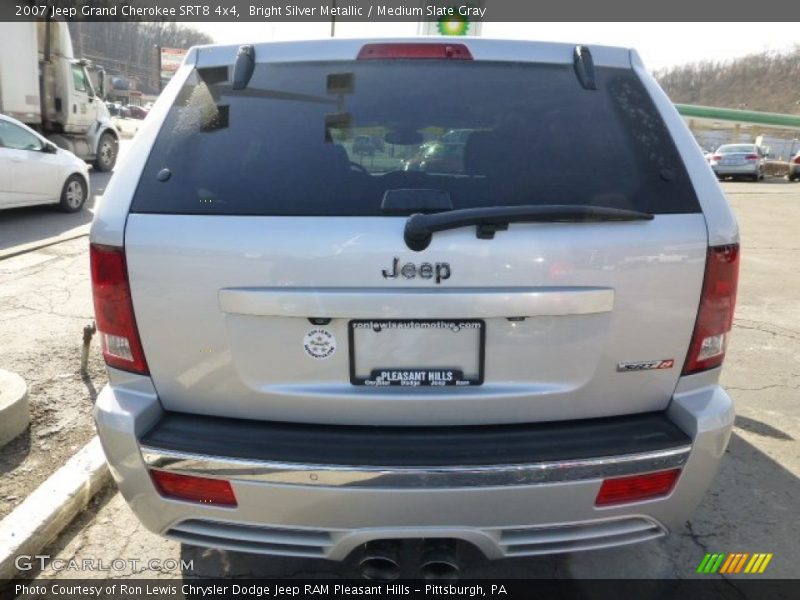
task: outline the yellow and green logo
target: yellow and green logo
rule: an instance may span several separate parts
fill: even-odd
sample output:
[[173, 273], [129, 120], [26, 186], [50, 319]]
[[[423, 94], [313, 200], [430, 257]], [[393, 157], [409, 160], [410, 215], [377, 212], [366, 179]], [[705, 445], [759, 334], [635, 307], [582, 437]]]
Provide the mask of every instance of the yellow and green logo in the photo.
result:
[[774, 554], [772, 553], [707, 553], [697, 568], [696, 572], [703, 574], [737, 574], [741, 573], [750, 574], [764, 573]]
[[458, 14], [448, 16], [438, 19], [437, 27], [440, 34], [446, 36], [461, 36], [468, 35], [470, 28], [470, 22], [466, 17]]

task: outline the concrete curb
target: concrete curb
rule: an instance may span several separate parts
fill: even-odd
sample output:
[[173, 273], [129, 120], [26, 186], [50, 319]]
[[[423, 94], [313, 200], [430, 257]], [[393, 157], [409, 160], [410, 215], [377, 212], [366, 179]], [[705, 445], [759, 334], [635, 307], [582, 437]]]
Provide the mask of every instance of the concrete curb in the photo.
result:
[[12, 512], [0, 521], [0, 580], [14, 578], [19, 571], [14, 563], [19, 555], [35, 555], [56, 538], [78, 513], [86, 507], [93, 496], [110, 481], [110, 475], [100, 443], [96, 436], [42, 484]]
[[89, 224], [82, 227], [79, 233], [74, 232], [66, 235], [57, 236], [29, 243], [16, 246], [9, 250], [0, 251], [0, 261], [54, 245], [84, 237], [89, 236]]
[[27, 385], [24, 379], [17, 374], [0, 369], [0, 449], [26, 430], [30, 422], [30, 411], [27, 390]]

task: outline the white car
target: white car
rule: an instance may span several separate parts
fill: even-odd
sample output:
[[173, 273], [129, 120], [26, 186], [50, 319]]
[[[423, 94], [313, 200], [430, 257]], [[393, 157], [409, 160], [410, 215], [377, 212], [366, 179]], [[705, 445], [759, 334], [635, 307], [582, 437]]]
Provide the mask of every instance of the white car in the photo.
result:
[[76, 212], [83, 207], [89, 192], [88, 165], [69, 151], [60, 148], [21, 122], [0, 114], [0, 209], [46, 204], [56, 204], [63, 212]]

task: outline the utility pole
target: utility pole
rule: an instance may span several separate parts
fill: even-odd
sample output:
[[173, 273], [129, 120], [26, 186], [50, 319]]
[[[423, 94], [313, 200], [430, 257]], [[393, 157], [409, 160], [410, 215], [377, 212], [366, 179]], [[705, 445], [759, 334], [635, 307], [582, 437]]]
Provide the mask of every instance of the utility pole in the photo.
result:
[[337, 0], [332, 0], [332, 8], [331, 23], [330, 36], [331, 38], [335, 37], [335, 23], [336, 21], [335, 14], [337, 6]]
[[160, 94], [162, 90], [162, 81], [161, 76], [162, 72], [161, 53], [161, 46], [157, 44], [154, 47], [156, 54], [156, 62], [155, 60], [156, 68], [156, 88]]

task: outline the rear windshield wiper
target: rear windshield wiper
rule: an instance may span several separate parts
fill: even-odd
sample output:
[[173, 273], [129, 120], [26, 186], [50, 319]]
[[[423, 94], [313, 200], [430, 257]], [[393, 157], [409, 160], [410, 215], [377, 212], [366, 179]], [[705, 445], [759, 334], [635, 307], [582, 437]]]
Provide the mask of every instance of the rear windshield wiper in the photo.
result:
[[496, 231], [507, 229], [508, 224], [518, 222], [594, 222], [617, 221], [652, 220], [654, 216], [648, 213], [632, 210], [593, 206], [551, 205], [523, 205], [519, 206], [498, 206], [455, 210], [433, 214], [415, 214], [409, 217], [405, 225], [404, 238], [407, 245], [411, 250], [420, 251], [425, 249], [430, 243], [434, 232], [476, 225], [476, 236], [481, 239], [492, 239]]

